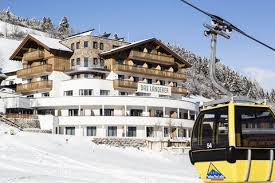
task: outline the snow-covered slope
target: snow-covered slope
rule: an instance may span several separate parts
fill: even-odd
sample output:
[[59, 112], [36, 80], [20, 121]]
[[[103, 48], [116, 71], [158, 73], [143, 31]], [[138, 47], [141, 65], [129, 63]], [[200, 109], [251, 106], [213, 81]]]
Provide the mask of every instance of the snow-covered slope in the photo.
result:
[[[179, 155], [168, 152], [164, 153], [150, 152], [144, 152], [133, 149], [122, 149], [111, 147], [94, 145], [90, 138], [84, 137], [66, 136], [39, 134], [34, 134], [23, 132], [13, 136], [9, 135], [0, 135], [0, 183], [10, 183], [59, 183], [63, 182], [70, 183], [153, 183], [165, 183], [169, 182], [174, 183], [191, 183], [200, 182], [195, 171], [189, 162], [188, 155]], [[68, 141], [66, 144], [66, 137]]]
[[22, 42], [10, 39], [0, 38], [0, 68], [2, 68], [2, 71], [3, 73], [16, 71], [17, 70], [21, 68], [22, 66], [21, 62], [15, 61], [11, 61], [9, 58], [11, 55], [19, 45]]
[[24, 32], [26, 34], [33, 34], [43, 36], [50, 36], [47, 33], [32, 29], [29, 28], [16, 25], [15, 25], [1, 21], [0, 22], [0, 33], [2, 33], [4, 35], [8, 34], [12, 34], [16, 32]]

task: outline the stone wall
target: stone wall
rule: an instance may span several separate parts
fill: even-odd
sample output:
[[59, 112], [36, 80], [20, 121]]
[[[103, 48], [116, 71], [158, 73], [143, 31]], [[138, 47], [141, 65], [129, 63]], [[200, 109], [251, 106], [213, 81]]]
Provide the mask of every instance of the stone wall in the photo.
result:
[[128, 138], [95, 138], [92, 140], [95, 144], [99, 145], [101, 144], [108, 145], [112, 146], [125, 148], [126, 147], [141, 148], [146, 147], [147, 145], [146, 140], [142, 139]]
[[17, 118], [13, 118], [15, 119], [10, 119], [19, 126], [24, 129], [25, 128], [40, 128], [40, 124], [38, 119], [31, 119]]

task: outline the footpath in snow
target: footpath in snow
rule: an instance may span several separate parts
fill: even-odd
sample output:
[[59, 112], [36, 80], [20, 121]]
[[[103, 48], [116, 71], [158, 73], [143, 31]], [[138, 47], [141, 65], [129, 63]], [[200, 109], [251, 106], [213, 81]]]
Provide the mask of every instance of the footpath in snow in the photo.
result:
[[194, 168], [190, 163], [187, 154], [181, 155], [171, 152], [146, 152], [133, 149], [122, 149], [101, 145], [99, 146], [92, 143], [90, 138], [86, 137], [65, 136], [46, 134], [40, 134], [21, 132], [14, 135], [0, 133], [0, 182], [3, 183], [92, 183], [181, 183], [193, 183], [200, 182]]

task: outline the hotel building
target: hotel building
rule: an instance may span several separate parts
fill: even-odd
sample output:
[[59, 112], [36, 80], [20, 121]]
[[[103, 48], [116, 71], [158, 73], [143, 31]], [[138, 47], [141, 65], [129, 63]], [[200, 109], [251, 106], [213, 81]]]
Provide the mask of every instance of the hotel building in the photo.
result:
[[[33, 35], [28, 35], [9, 58], [22, 63], [22, 69], [17, 71], [15, 76], [16, 80], [16, 97], [5, 97], [1, 99], [5, 115], [10, 119], [19, 118], [34, 118], [39, 120], [42, 129], [50, 129], [53, 133], [58, 134], [104, 137], [123, 137], [169, 139], [185, 139], [190, 137], [191, 130], [197, 113], [198, 107], [197, 103], [186, 97], [188, 91], [182, 86], [186, 79], [185, 69], [192, 66], [156, 38], [152, 38], [130, 43], [116, 37], [112, 39], [106, 34], [99, 36], [94, 36], [90, 31], [61, 40]], [[2, 82], [3, 87], [12, 81], [8, 79]]]

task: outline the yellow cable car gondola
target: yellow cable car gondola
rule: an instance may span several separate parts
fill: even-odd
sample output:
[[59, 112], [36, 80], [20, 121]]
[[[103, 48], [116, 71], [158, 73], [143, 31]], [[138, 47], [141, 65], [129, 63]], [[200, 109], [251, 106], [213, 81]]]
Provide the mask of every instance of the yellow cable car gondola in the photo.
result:
[[230, 98], [213, 101], [203, 105], [200, 113], [194, 125], [192, 134], [190, 156], [191, 163], [194, 164], [201, 178], [205, 182], [267, 182], [275, 180], [275, 165], [274, 160], [275, 138], [275, 119], [270, 107], [264, 103], [260, 103], [244, 97], [232, 97]]

